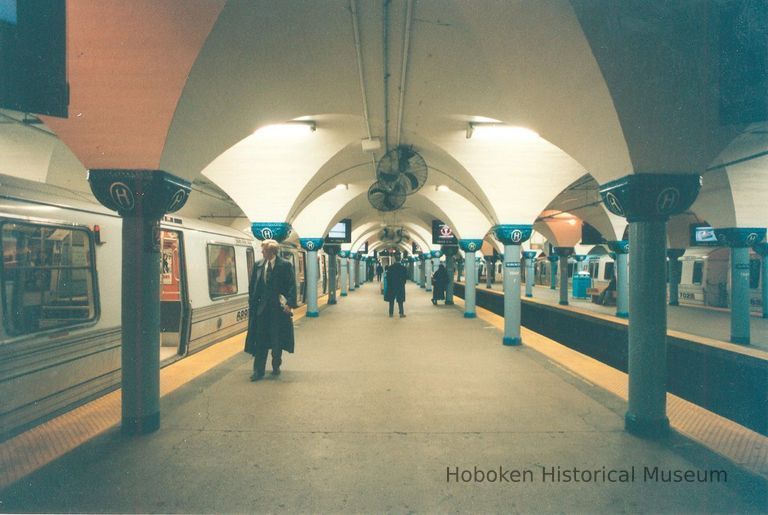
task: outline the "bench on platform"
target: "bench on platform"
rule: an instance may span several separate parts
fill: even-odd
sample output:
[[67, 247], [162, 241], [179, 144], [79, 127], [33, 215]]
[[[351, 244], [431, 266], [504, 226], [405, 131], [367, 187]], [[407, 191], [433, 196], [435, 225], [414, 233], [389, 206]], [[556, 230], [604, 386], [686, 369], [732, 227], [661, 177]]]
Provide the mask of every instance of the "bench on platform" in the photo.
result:
[[[591, 296], [591, 302], [597, 304], [601, 304], [600, 297], [603, 292], [607, 287], [608, 286], [588, 288], [586, 291], [587, 295]], [[613, 290], [606, 295], [604, 301], [602, 305], [612, 306], [616, 304], [616, 292], [617, 291]]]

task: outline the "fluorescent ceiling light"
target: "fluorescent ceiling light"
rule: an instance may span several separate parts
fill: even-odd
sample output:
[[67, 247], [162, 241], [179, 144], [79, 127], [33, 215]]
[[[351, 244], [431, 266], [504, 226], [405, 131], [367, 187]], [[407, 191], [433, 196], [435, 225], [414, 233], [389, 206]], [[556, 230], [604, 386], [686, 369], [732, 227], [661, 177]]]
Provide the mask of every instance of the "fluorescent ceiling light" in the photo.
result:
[[466, 138], [469, 139], [474, 136], [489, 139], [508, 140], [512, 139], [525, 140], [534, 140], [540, 138], [538, 133], [528, 128], [506, 125], [499, 122], [469, 122], [466, 131]]
[[346, 190], [348, 189], [348, 185], [346, 184], [337, 184], [334, 189], [337, 190]]
[[436, 191], [441, 192], [445, 192], [450, 191], [450, 188], [446, 185], [440, 185], [436, 186]]
[[305, 136], [317, 130], [316, 122], [312, 121], [291, 121], [281, 124], [268, 125], [260, 128], [254, 132], [254, 135], [267, 138], [285, 138]]

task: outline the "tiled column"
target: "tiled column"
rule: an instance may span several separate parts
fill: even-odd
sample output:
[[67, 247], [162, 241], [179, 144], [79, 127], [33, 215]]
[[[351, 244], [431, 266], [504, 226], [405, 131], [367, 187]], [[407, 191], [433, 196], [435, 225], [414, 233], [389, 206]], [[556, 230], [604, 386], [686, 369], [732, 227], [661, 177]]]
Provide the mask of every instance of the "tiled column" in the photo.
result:
[[458, 247], [454, 245], [442, 245], [442, 251], [446, 258], [446, 269], [448, 276], [448, 283], [446, 287], [446, 294], [445, 305], [453, 305], [454, 285], [455, 263], [455, 257], [458, 251]]
[[476, 286], [476, 270], [475, 255], [476, 251], [480, 249], [482, 245], [482, 239], [463, 239], [458, 242], [460, 247], [465, 253], [464, 261], [465, 281], [465, 294], [464, 298], [465, 304], [464, 318], [476, 318], [476, 294], [475, 290]]
[[318, 252], [323, 246], [323, 238], [300, 238], [299, 241], [302, 248], [307, 251], [306, 280], [306, 286], [307, 298], [306, 296], [307, 309], [306, 316], [310, 318], [314, 318], [319, 316], [318, 303], [318, 292], [317, 287], [319, 271], [318, 268]]
[[122, 377], [122, 432], [129, 435], [144, 434], [157, 430], [160, 425], [159, 353], [160, 347], [160, 233], [159, 222], [164, 214], [178, 210], [187, 202], [191, 183], [163, 171], [145, 170], [91, 170], [87, 177], [96, 199], [108, 208], [118, 212], [122, 218], [122, 251], [121, 320], [122, 336], [121, 355]]
[[731, 247], [731, 300], [730, 304], [731, 316], [731, 331], [730, 342], [746, 345], [750, 344], [750, 301], [749, 282], [750, 276], [749, 247], [762, 242], [766, 234], [766, 228], [717, 228], [715, 233], [719, 241]]
[[521, 276], [520, 264], [521, 252], [521, 244], [529, 239], [532, 231], [532, 225], [505, 225], [496, 226], [494, 233], [496, 237], [504, 246], [504, 268], [503, 273], [504, 295], [504, 329], [503, 344], [510, 346], [522, 344], [520, 327], [521, 317]]
[[616, 292], [617, 297], [616, 302], [616, 317], [628, 318], [629, 314], [629, 287], [628, 264], [629, 242], [625, 240], [608, 241], [609, 248], [615, 253]]
[[535, 260], [537, 253], [536, 251], [525, 251], [522, 253], [525, 261], [526, 269], [526, 276], [525, 278], [526, 290], [525, 297], [533, 297], [533, 289], [535, 278], [535, 272], [534, 270]]
[[560, 296], [559, 305], [569, 305], [568, 298], [568, 258], [574, 251], [574, 247], [554, 247], [554, 250], [558, 255], [560, 263]]
[[349, 255], [349, 251], [343, 250], [339, 250], [341, 274], [340, 272], [340, 296], [343, 297], [348, 295], [347, 291], [348, 287], [348, 269], [349, 265], [348, 261]]
[[607, 209], [618, 216], [626, 217], [630, 227], [630, 280], [629, 303], [632, 314], [628, 328], [629, 349], [628, 368], [629, 375], [628, 410], [625, 416], [625, 429], [631, 433], [654, 438], [666, 435], [669, 429], [669, 422], [666, 413], [666, 400], [667, 348], [666, 342], [667, 320], [665, 269], [666, 263], [666, 222], [670, 216], [682, 212], [692, 204], [699, 192], [701, 179], [699, 175], [635, 174], [603, 185], [600, 192]]
[[762, 287], [761, 292], [762, 318], [768, 318], [768, 243], [760, 243], [755, 246], [754, 249], [761, 257], [761, 283]]
[[679, 305], [679, 285], [681, 277], [682, 265], [678, 259], [685, 253], [685, 249], [667, 249], [667, 257], [669, 288], [669, 305], [674, 306]]
[[557, 268], [557, 263], [559, 259], [558, 254], [550, 254], [547, 258], [550, 264], [549, 268], [550, 274], [550, 290], [556, 290]]

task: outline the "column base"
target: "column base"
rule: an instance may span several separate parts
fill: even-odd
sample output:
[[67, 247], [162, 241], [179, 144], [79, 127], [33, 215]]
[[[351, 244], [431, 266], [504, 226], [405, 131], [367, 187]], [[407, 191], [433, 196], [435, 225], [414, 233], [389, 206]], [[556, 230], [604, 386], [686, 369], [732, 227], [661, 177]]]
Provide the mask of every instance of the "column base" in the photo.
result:
[[306, 317], [311, 318], [315, 318], [319, 317], [319, 312], [315, 311], [310, 312], [309, 310], [306, 314]]
[[629, 318], [629, 313], [627, 312], [616, 312], [616, 316], [620, 318]]
[[503, 345], [508, 346], [518, 346], [522, 344], [521, 338], [517, 337], [505, 337], [507, 336], [503, 337]]
[[476, 313], [474, 312], [465, 312], [464, 314], [464, 318], [476, 318]]
[[530, 298], [534, 297], [533, 296], [533, 294], [527, 294], [526, 292], [525, 297]]
[[425, 291], [430, 292], [433, 290], [430, 288], [425, 288]]
[[347, 292], [343, 292], [339, 295], [342, 297], [344, 297], [348, 296], [348, 293]]
[[559, 305], [569, 305], [569, 302], [567, 301], [559, 301]]
[[327, 302], [328, 305], [334, 305], [338, 302], [334, 299], [332, 299]]
[[647, 420], [640, 419], [635, 415], [628, 412], [625, 415], [625, 430], [633, 435], [645, 438], [657, 439], [666, 437], [669, 433], [669, 420], [665, 417], [661, 419]]
[[445, 305], [454, 305], [454, 302], [452, 301], [445, 301]]
[[147, 434], [158, 430], [160, 426], [160, 411], [143, 417], [123, 417], [121, 424], [121, 433], [128, 436]]
[[730, 342], [732, 343], [744, 345], [749, 345], [750, 343], [750, 336], [744, 337], [731, 336], [730, 338]]
[[679, 302], [677, 301], [670, 301], [668, 305], [673, 306], [679, 306]]

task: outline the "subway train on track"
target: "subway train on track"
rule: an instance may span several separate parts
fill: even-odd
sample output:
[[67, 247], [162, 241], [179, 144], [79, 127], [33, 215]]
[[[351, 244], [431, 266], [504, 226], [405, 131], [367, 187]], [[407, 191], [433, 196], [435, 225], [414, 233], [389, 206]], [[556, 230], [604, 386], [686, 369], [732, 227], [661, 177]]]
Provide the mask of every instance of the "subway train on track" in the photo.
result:
[[[3, 251], [0, 279], [2, 309], [0, 324], [0, 441], [120, 386], [122, 219], [84, 194], [16, 178], [0, 175], [0, 241]], [[260, 250], [252, 236], [229, 227], [167, 215], [161, 223], [160, 319], [161, 323], [160, 359], [164, 365], [247, 329], [249, 276], [254, 262], [260, 258]], [[306, 254], [294, 245], [281, 245], [281, 256], [295, 264], [298, 299], [304, 302]]]
[[[679, 259], [681, 272], [678, 299], [680, 305], [707, 306], [725, 308], [730, 307], [730, 249], [721, 247], [689, 247]], [[591, 274], [592, 287], [601, 288], [607, 286], [615, 272], [615, 261], [607, 254], [589, 254], [587, 260], [580, 265]], [[755, 312], [762, 312], [762, 284], [760, 256], [750, 251], [750, 277], [749, 281], [750, 295], [750, 309]], [[540, 256], [535, 263], [535, 284], [550, 286], [550, 262]], [[568, 277], [571, 278], [578, 265], [573, 258], [568, 257]]]

